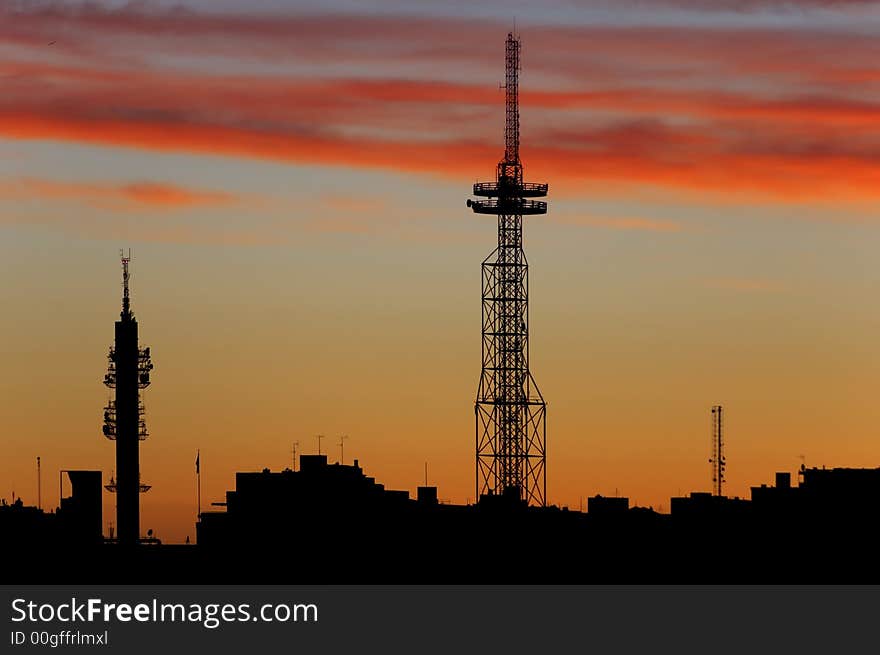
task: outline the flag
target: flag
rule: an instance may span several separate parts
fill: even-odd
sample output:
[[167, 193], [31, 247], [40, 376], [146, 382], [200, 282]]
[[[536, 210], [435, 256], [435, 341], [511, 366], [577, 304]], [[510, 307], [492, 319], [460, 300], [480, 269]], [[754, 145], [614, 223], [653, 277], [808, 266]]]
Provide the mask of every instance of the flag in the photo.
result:
[[200, 472], [200, 453], [201, 452], [197, 451], [197, 457], [195, 461], [196, 473], [199, 474]]

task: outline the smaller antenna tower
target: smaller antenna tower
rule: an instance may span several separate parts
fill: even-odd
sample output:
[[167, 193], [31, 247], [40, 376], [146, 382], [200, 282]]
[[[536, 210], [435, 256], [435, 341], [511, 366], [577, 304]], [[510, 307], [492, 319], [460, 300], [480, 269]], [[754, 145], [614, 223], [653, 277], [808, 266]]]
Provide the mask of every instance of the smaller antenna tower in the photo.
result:
[[339, 441], [338, 445], [340, 446], [340, 463], [344, 465], [344, 445], [345, 441], [349, 439], [348, 435], [344, 434], [339, 436]]
[[712, 470], [713, 494], [716, 496], [722, 496], [722, 488], [725, 481], [726, 460], [724, 454], [724, 440], [723, 409], [721, 405], [712, 406], [711, 413], [712, 431], [711, 456], [709, 460]]

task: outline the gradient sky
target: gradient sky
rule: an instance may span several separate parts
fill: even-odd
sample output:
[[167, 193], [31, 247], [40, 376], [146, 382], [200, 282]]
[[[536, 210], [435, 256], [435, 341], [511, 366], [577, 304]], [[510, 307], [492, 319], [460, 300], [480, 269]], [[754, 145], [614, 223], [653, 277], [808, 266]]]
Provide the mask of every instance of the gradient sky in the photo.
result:
[[[56, 507], [60, 468], [113, 469], [114, 447], [99, 431], [108, 390], [101, 384], [121, 298], [118, 248], [132, 248], [132, 305], [156, 367], [145, 397], [150, 438], [142, 446], [142, 476], [154, 488], [142, 499], [142, 525], [170, 542], [194, 535], [196, 448], [202, 449], [203, 503], [222, 500], [237, 471], [289, 466], [293, 441], [315, 453], [319, 432], [332, 459], [338, 458], [337, 434], [348, 433], [345, 453], [388, 487], [415, 490], [428, 460], [430, 481], [449, 502], [474, 500], [473, 403], [480, 363], [480, 262], [495, 246], [495, 222], [464, 207], [473, 180], [491, 179], [502, 152], [504, 39], [514, 20], [523, 40], [521, 152], [528, 180], [550, 182], [550, 213], [525, 222], [525, 245], [531, 268], [532, 370], [548, 402], [548, 494], [551, 502], [576, 508], [586, 495], [618, 493], [667, 512], [670, 495], [709, 488], [710, 405], [726, 405], [729, 493], [737, 495], [801, 465], [880, 466], [880, 366], [878, 288], [880, 284], [880, 10], [875, 2], [655, 0], [532, 2], [291, 2], [238, 2], [0, 2], [0, 496], [36, 503], [35, 456], [42, 456], [44, 506]], [[107, 495], [104, 521], [115, 520], [113, 497]]]

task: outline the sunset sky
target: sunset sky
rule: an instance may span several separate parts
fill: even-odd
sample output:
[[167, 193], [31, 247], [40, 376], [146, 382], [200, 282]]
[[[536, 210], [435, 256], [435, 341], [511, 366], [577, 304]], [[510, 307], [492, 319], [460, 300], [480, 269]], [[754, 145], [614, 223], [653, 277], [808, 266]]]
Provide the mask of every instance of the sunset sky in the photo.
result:
[[[145, 399], [150, 438], [142, 444], [142, 478], [154, 488], [142, 498], [142, 527], [171, 542], [194, 536], [196, 449], [201, 449], [203, 505], [224, 499], [237, 471], [290, 466], [293, 441], [306, 453], [316, 452], [318, 433], [332, 461], [339, 458], [338, 434], [349, 434], [344, 453], [389, 488], [416, 490], [427, 467], [441, 499], [462, 503], [474, 497], [474, 397], [480, 369], [480, 262], [495, 247], [496, 221], [466, 209], [472, 182], [491, 179], [503, 149], [503, 43], [514, 21], [522, 39], [521, 152], [527, 180], [550, 182], [549, 215], [525, 219], [525, 249], [530, 263], [531, 369], [548, 403], [548, 498], [572, 508], [594, 493], [628, 495], [633, 502], [668, 512], [670, 495], [710, 488], [710, 406], [726, 406], [729, 494], [748, 497], [748, 488], [801, 465], [880, 467], [880, 208], [880, 8], [876, 2], [739, 0], [635, 0], [524, 2], [209, 1], [53, 3], [0, 1], [0, 497], [36, 504], [35, 456], [42, 456], [44, 507], [58, 505], [58, 469], [114, 469], [114, 444], [101, 435], [106, 357], [121, 304], [120, 248], [132, 248], [132, 307], [156, 366]], [[113, 496], [106, 495], [104, 520], [116, 522]]]

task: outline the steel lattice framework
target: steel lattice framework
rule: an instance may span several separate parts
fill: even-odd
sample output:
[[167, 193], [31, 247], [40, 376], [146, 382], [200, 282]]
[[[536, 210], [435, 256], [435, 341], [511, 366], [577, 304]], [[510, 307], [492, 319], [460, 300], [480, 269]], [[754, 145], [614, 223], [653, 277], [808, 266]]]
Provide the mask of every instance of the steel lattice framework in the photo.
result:
[[548, 203], [529, 199], [546, 196], [549, 185], [524, 183], [519, 151], [518, 75], [520, 70], [521, 43], [518, 37], [508, 33], [506, 44], [505, 119], [505, 153], [496, 170], [496, 181], [474, 184], [473, 194], [486, 200], [468, 200], [468, 205], [475, 213], [497, 215], [498, 223], [497, 248], [482, 262], [482, 370], [475, 405], [476, 435], [476, 496], [514, 494], [529, 504], [546, 505], [546, 404], [529, 369], [528, 264], [522, 246], [523, 216], [545, 214]]

